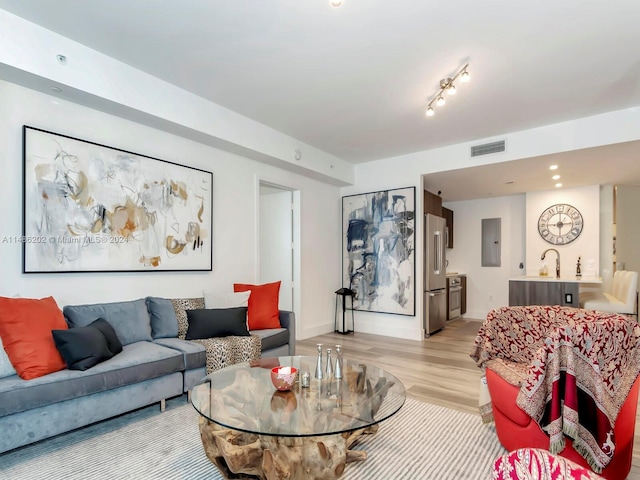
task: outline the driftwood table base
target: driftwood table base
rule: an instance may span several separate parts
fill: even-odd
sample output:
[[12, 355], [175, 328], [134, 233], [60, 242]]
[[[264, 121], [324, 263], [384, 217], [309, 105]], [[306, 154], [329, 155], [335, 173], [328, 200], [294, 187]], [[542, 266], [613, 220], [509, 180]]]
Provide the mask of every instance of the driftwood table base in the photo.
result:
[[342, 475], [347, 462], [366, 460], [367, 454], [363, 451], [348, 449], [362, 434], [376, 433], [378, 425], [348, 433], [308, 437], [283, 437], [251, 434], [228, 429], [201, 417], [199, 422], [202, 441], [206, 455], [218, 468], [226, 479], [292, 480], [337, 479]]

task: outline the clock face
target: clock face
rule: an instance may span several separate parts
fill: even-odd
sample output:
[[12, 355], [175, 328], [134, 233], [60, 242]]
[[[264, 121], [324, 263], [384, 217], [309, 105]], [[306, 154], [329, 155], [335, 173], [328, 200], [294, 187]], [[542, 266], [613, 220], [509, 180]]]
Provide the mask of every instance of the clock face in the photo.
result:
[[566, 204], [556, 204], [545, 209], [540, 216], [538, 223], [538, 230], [543, 239], [547, 242], [554, 245], [561, 245], [570, 243], [576, 239], [581, 233], [583, 228], [583, 219], [581, 213], [573, 206]]

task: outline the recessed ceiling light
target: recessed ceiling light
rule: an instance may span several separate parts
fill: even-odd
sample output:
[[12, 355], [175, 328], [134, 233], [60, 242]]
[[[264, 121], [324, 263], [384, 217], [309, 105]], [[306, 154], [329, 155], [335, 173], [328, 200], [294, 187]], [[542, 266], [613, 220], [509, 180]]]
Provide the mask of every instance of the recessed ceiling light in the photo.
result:
[[342, 5], [343, 1], [344, 0], [331, 0], [330, 3], [332, 7], [340, 7]]
[[555, 187], [558, 188], [562, 187], [563, 184], [561, 183], [557, 183], [556, 182]]
[[548, 168], [551, 170], [555, 170], [559, 167], [556, 165], [552, 165]]
[[557, 175], [553, 175], [552, 178], [554, 180], [558, 180], [560, 179], [560, 175], [556, 174]]

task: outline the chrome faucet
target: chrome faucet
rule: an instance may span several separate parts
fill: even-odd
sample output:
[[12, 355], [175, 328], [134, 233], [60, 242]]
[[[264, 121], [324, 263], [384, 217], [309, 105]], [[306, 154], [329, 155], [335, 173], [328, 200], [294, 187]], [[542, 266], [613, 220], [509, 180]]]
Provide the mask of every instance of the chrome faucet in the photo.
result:
[[541, 260], [544, 260], [547, 252], [552, 251], [556, 252], [556, 278], [560, 279], [560, 256], [559, 252], [555, 249], [551, 248], [544, 251], [541, 256]]

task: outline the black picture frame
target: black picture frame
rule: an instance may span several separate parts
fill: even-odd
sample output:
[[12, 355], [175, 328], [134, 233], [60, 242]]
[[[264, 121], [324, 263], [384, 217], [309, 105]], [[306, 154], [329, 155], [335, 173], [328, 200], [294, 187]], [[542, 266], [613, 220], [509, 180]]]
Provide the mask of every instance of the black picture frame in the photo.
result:
[[23, 225], [21, 241], [23, 245], [23, 273], [128, 272], [172, 271], [211, 271], [213, 258], [213, 173], [207, 171], [25, 125], [23, 129]]
[[343, 286], [354, 291], [353, 309], [374, 312], [415, 316], [415, 232], [416, 218], [415, 211], [416, 187], [406, 187], [352, 195], [342, 197], [342, 268]]

